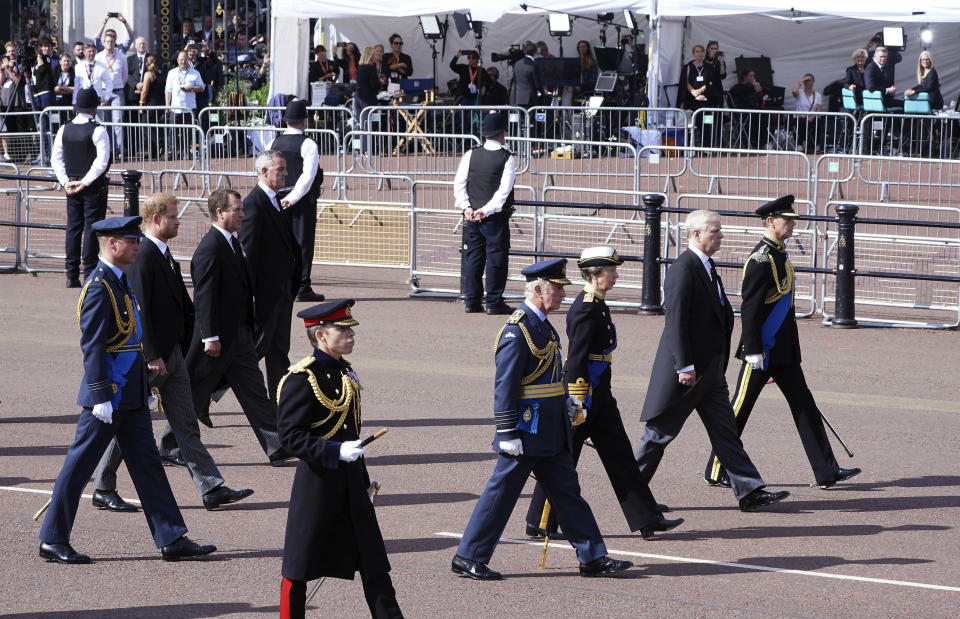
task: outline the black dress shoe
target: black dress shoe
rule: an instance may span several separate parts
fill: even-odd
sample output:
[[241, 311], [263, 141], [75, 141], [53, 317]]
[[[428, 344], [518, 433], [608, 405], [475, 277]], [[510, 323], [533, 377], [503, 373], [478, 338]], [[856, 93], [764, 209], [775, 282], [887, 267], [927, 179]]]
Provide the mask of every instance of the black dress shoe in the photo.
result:
[[657, 503], [656, 506], [656, 510], [662, 513], [669, 512], [671, 511], [669, 507], [665, 504], [661, 503]]
[[325, 296], [323, 294], [317, 293], [312, 290], [307, 290], [299, 293], [296, 297], [296, 301], [301, 302], [320, 302], [325, 300]]
[[485, 313], [489, 315], [508, 315], [513, 313], [514, 309], [505, 303], [501, 302], [493, 305], [488, 305], [485, 310]]
[[66, 281], [66, 288], [82, 288], [82, 283], [78, 277], [68, 277]]
[[281, 449], [268, 456], [270, 465], [276, 467], [283, 466], [287, 463], [296, 459], [296, 457]]
[[776, 503], [784, 499], [789, 496], [789, 491], [769, 492], [758, 488], [739, 501], [740, 510], [745, 512], [750, 511]]
[[822, 483], [815, 483], [821, 489], [827, 489], [833, 486], [838, 482], [844, 481], [853, 477], [862, 472], [861, 468], [853, 468], [847, 469], [839, 468], [836, 479], [833, 481]]
[[[529, 523], [526, 526], [525, 532], [527, 536], [542, 539], [546, 537], [548, 533], [547, 531]], [[556, 540], [567, 540], [566, 536], [560, 531], [558, 530], [553, 532], [549, 533], [550, 538]]]
[[162, 547], [161, 552], [163, 560], [168, 561], [175, 561], [194, 558], [210, 554], [216, 550], [216, 546], [212, 545], [200, 545], [194, 542], [185, 535], [169, 545]]
[[224, 485], [221, 485], [203, 495], [203, 499], [204, 507], [208, 510], [213, 510], [223, 505], [237, 502], [253, 494], [254, 490], [250, 489], [234, 490]]
[[727, 473], [724, 469], [723, 469], [717, 479], [711, 479], [705, 476], [704, 479], [709, 486], [727, 488], [731, 488], [732, 486]]
[[580, 575], [584, 577], [601, 577], [608, 576], [625, 570], [633, 566], [633, 563], [629, 561], [616, 560], [605, 555], [587, 563], [581, 563], [579, 567]]
[[502, 580], [502, 574], [489, 568], [485, 563], [477, 562], [455, 555], [451, 565], [452, 572], [459, 576], [483, 581], [488, 580]]
[[99, 490], [95, 490], [92, 499], [92, 505], [98, 509], [105, 509], [114, 512], [137, 512], [138, 508], [136, 506], [126, 502], [122, 499], [116, 490], [103, 491]]
[[164, 465], [169, 466], [186, 467], [187, 465], [183, 459], [182, 454], [178, 454], [174, 455], [161, 455], [160, 458]]
[[466, 303], [465, 306], [465, 313], [481, 313], [484, 311], [482, 305], [478, 303]]
[[660, 520], [649, 525], [645, 526], [641, 529], [641, 535], [644, 540], [651, 540], [655, 538], [655, 533], [668, 531], [674, 529], [684, 522], [684, 518], [670, 519], [661, 518]]
[[50, 544], [41, 542], [39, 549], [39, 557], [49, 562], [57, 562], [67, 564], [88, 564], [92, 561], [89, 556], [78, 553], [71, 547], [69, 543], [56, 543]]

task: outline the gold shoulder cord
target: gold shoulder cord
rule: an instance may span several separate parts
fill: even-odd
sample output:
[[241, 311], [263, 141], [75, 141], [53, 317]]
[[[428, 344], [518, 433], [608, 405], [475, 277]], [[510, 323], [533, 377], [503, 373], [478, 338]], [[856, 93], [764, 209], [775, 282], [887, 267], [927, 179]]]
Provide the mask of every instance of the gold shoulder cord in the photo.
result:
[[[538, 364], [534, 371], [521, 379], [521, 385], [528, 385], [540, 377], [550, 368], [554, 366], [556, 374], [556, 362], [558, 347], [558, 342], [554, 340], [549, 341], [543, 348], [537, 348], [534, 343], [527, 328], [521, 323], [512, 323], [519, 327], [525, 339], [531, 354], [538, 360]], [[510, 323], [506, 323], [498, 333], [495, 343], [494, 350], [496, 352], [504, 330]]]
[[[767, 262], [769, 262], [774, 283], [774, 287], [769, 289], [769, 293], [765, 300], [765, 304], [773, 303], [777, 301], [784, 295], [794, 290], [795, 272], [789, 259], [785, 259], [785, 276], [781, 283], [775, 262], [771, 257], [767, 256]], [[753, 254], [744, 264], [742, 275], [743, 280], [746, 276], [746, 271], [755, 254]], [[755, 262], [762, 263], [761, 259]]]
[[[134, 329], [135, 319], [135, 315], [132, 300], [129, 295], [124, 295], [124, 299], [128, 318], [126, 321], [122, 320], [116, 298], [111, 288], [107, 283], [108, 282], [100, 280], [106, 289], [110, 300], [114, 315], [115, 322], [118, 330], [117, 334], [106, 341], [108, 345], [106, 352], [111, 353], [115, 352], [129, 341]], [[78, 327], [80, 327], [80, 320], [83, 302], [90, 285], [94, 280], [88, 280], [80, 294], [77, 307], [76, 316]], [[109, 346], [112, 342], [117, 342], [114, 344]]]
[[341, 374], [341, 396], [336, 400], [327, 398], [323, 393], [313, 372], [307, 366], [311, 363], [303, 363], [307, 361], [312, 362], [312, 356], [291, 367], [289, 373], [282, 378], [277, 390], [277, 400], [278, 404], [284, 383], [289, 376], [294, 373], [304, 373], [317, 399], [324, 408], [331, 412], [323, 419], [311, 424], [311, 429], [319, 427], [329, 422], [338, 413], [339, 417], [330, 432], [321, 437], [325, 439], [332, 437], [343, 424], [349, 412], [353, 410], [355, 430], [359, 433], [359, 408], [358, 385], [348, 374]]

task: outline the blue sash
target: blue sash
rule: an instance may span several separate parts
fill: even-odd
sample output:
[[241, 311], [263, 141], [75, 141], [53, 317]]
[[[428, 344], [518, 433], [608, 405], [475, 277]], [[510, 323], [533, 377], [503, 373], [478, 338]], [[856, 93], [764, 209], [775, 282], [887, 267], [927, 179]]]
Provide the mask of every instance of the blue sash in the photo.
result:
[[107, 353], [106, 358], [107, 374], [112, 383], [116, 384], [116, 391], [111, 401], [113, 408], [117, 409], [122, 398], [123, 388], [127, 381], [127, 375], [140, 354], [141, 326], [136, 300], [131, 297], [133, 301], [133, 307], [135, 323], [135, 331], [128, 342], [124, 344], [121, 350], [115, 353]]
[[762, 326], [761, 333], [762, 345], [764, 357], [762, 370], [766, 370], [769, 364], [770, 352], [775, 345], [775, 340], [776, 334], [780, 328], [788, 312], [792, 307], [792, 291], [783, 295], [776, 303]]

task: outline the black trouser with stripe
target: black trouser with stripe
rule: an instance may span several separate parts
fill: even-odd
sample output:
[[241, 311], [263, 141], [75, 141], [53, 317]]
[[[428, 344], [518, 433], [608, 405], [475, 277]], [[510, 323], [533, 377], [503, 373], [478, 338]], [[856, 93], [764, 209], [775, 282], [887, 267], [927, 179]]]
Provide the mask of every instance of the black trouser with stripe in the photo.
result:
[[[586, 439], [590, 438], [602, 462], [631, 531], [637, 531], [663, 517], [656, 509], [656, 502], [634, 458], [632, 446], [624, 428], [617, 402], [610, 389], [610, 370], [606, 369], [593, 393], [592, 403], [588, 410], [586, 421], [575, 429], [573, 437], [573, 459], [575, 466], [579, 459]], [[545, 527], [542, 518], [547, 494], [537, 482], [526, 517], [527, 524], [555, 533], [557, 529], [557, 521], [552, 509]]]
[[[742, 362], [736, 390], [732, 402], [738, 434], [742, 435], [744, 428], [761, 391], [769, 378], [773, 379], [787, 400], [803, 446], [818, 483], [827, 483], [836, 481], [839, 468], [814, 399], [806, 383], [802, 368], [799, 364], [784, 366], [771, 366], [765, 371], [752, 369], [749, 363]], [[704, 476], [710, 480], [717, 480], [724, 469], [715, 453], [711, 452]]]

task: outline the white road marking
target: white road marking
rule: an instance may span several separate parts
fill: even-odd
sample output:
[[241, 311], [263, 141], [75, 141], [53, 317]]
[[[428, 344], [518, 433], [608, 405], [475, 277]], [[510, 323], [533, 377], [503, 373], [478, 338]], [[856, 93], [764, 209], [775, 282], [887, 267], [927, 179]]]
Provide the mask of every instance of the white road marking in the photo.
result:
[[[956, 587], [923, 583], [818, 572], [811, 571], [787, 569], [743, 563], [735, 563], [667, 555], [654, 554], [608, 549], [608, 554], [660, 560], [671, 562], [713, 565], [756, 571], [771, 572], [832, 579], [873, 583], [956, 592], [960, 592], [960, 587]], [[541, 547], [545, 544], [541, 541], [522, 540], [507, 538], [501, 538], [499, 542], [526, 545]], [[548, 547], [560, 549], [575, 550], [568, 543], [551, 542]], [[435, 536], [461, 538], [462, 533], [444, 532], [436, 532]]]
[[[6, 490], [27, 493], [50, 495], [52, 495], [52, 490], [47, 490], [27, 488], [3, 486], [0, 486], [0, 490]], [[125, 498], [124, 501], [131, 503], [142, 504], [139, 500]], [[82, 494], [80, 498], [88, 498], [92, 499], [92, 494]]]

